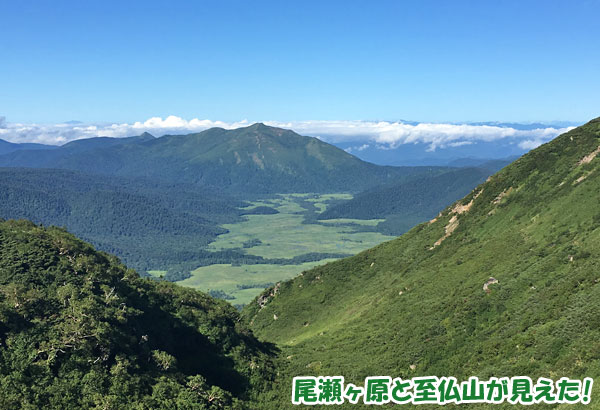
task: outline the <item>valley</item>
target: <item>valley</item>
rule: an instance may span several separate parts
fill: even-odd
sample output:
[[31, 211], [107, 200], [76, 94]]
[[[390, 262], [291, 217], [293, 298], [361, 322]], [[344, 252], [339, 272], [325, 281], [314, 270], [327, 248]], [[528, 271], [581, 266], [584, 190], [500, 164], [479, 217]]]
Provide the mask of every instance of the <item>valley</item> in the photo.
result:
[[[598, 214], [600, 119], [593, 120], [539, 147], [494, 174], [485, 169], [417, 170], [417, 175], [359, 192], [291, 192], [246, 194], [243, 200], [197, 187], [121, 177], [115, 180], [61, 170], [4, 168], [0, 191], [4, 213], [14, 212], [17, 203], [30, 217], [59, 218], [88, 233], [95, 231], [83, 223], [90, 210], [101, 216], [95, 224], [111, 242], [110, 215], [119, 216], [118, 234], [125, 240], [147, 236], [172, 238], [167, 247], [157, 239], [154, 250], [185, 249], [189, 258], [176, 270], [157, 263], [148, 264], [146, 280], [110, 255], [99, 251], [58, 227], [45, 228], [24, 220], [0, 222], [0, 315], [5, 369], [0, 406], [26, 402], [62, 405], [70, 400], [61, 393], [94, 390], [84, 394], [80, 405], [90, 407], [99, 396], [116, 406], [143, 402], [159, 408], [172, 397], [202, 406], [218, 400], [216, 408], [290, 409], [290, 382], [294, 376], [343, 375], [347, 383], [361, 384], [366, 376], [384, 374], [405, 379], [427, 375], [488, 378], [516, 376], [581, 379], [600, 375], [600, 278], [598, 274], [600, 218]], [[391, 221], [410, 230], [396, 238], [386, 234]], [[190, 245], [186, 240], [210, 226], [202, 244]], [[38, 384], [23, 375], [43, 374]], [[136, 195], [125, 196], [124, 187], [135, 187]], [[165, 218], [152, 219], [156, 211], [165, 212]], [[598, 401], [598, 390], [592, 391], [591, 400]], [[196, 221], [196, 226], [185, 225], [185, 219]], [[151, 198], [152, 208], [140, 206]], [[32, 342], [39, 353], [31, 355]], [[192, 229], [181, 235], [182, 227]]]
[[369, 163], [317, 138], [300, 135], [293, 131], [257, 123], [237, 129], [213, 128], [197, 133], [156, 137], [148, 133], [126, 138], [101, 137], [77, 140], [52, 148], [27, 145], [9, 145], [13, 151], [0, 152], [0, 218], [11, 219], [25, 218], [39, 224], [62, 226], [104, 251], [115, 254], [142, 275], [190, 286], [227, 300], [239, 308], [271, 284], [294, 277], [303, 271], [327, 262], [352, 255], [400, 235], [419, 223], [433, 218], [443, 207], [464, 195], [494, 172], [497, 165], [465, 168], [425, 166], [382, 166]]
[[[245, 220], [237, 223], [221, 225], [229, 232], [217, 236], [216, 240], [207, 245], [208, 251], [238, 250], [246, 254], [265, 258], [267, 263], [255, 264], [217, 264], [199, 267], [190, 272], [191, 277], [176, 283], [205, 291], [212, 291], [214, 295], [227, 298], [233, 305], [245, 305], [266, 288], [280, 281], [289, 279], [308, 269], [343, 257], [353, 255], [394, 237], [375, 232], [376, 226], [384, 219], [345, 219], [319, 220], [315, 218], [332, 204], [350, 200], [352, 194], [306, 194], [280, 194], [257, 200], [251, 201], [251, 205], [241, 209], [241, 213], [262, 207], [269, 207], [278, 213], [257, 215], [244, 215]], [[280, 260], [298, 259], [304, 257], [308, 259], [318, 259], [307, 262], [291, 264]], [[149, 271], [154, 276], [164, 275], [164, 271]]]
[[600, 48], [598, 44], [600, 0], [406, 1], [45, 1], [2, 1], [0, 92], [0, 410], [316, 410], [397, 409], [434, 410], [600, 410]]

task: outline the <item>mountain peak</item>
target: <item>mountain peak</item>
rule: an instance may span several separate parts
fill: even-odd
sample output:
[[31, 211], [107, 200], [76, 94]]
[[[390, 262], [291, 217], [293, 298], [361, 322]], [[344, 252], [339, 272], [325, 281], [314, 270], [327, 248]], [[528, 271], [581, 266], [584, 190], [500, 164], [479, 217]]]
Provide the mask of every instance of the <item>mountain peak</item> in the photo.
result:
[[64, 168], [86, 172], [141, 177], [156, 177], [182, 182], [208, 184], [232, 192], [315, 192], [356, 191], [364, 187], [374, 185], [374, 181], [389, 182], [396, 176], [405, 175], [405, 170], [380, 167], [366, 163], [336, 147], [309, 137], [300, 135], [291, 130], [256, 123], [246, 127], [235, 129], [214, 128], [186, 135], [170, 135], [154, 139], [147, 133], [132, 138], [94, 138], [70, 143], [42, 157], [39, 153], [24, 153], [20, 156], [0, 158], [0, 165]]
[[248, 129], [257, 130], [262, 130], [274, 128], [269, 126], [268, 126], [261, 122], [257, 122], [248, 127]]
[[273, 136], [280, 136], [285, 135], [289, 136], [291, 135], [300, 136], [295, 131], [278, 127], [267, 125], [261, 122], [257, 122], [243, 129], [247, 131], [245, 132], [258, 133], [265, 134]]

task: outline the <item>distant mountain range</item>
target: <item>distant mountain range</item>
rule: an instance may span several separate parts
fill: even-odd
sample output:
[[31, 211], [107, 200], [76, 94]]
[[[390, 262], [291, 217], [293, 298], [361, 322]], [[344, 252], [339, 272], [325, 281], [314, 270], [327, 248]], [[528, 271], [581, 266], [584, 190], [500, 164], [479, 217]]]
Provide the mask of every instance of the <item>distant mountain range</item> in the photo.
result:
[[172, 182], [183, 182], [216, 187], [230, 193], [249, 193], [254, 194], [300, 192], [357, 192], [375, 185], [413, 176], [423, 173], [442, 172], [431, 168], [378, 166], [364, 161], [316, 138], [300, 136], [295, 132], [258, 123], [248, 127], [231, 130], [213, 128], [196, 134], [180, 135], [168, 135], [155, 139], [149, 134], [123, 139], [97, 138], [74, 141], [52, 150], [20, 150], [0, 156], [0, 166], [9, 167], [59, 168], [81, 171], [88, 173], [134, 177], [147, 177]]
[[[500, 138], [488, 141], [481, 139], [466, 140], [456, 143], [449, 143], [435, 149], [428, 143], [418, 141], [396, 145], [392, 144], [378, 143], [372, 139], [358, 136], [354, 138], [347, 136], [342, 138], [331, 135], [323, 137], [328, 140], [332, 139], [334, 145], [349, 152], [363, 160], [380, 165], [403, 166], [412, 166], [417, 165], [428, 166], [479, 166], [472, 161], [483, 162], [494, 160], [507, 160], [511, 162], [529, 151], [533, 147], [528, 144], [522, 145], [523, 139]], [[527, 131], [566, 128], [580, 125], [575, 122], [562, 122], [540, 123], [477, 122], [461, 124], [468, 126], [484, 126], [502, 128], [508, 128], [519, 131]], [[418, 126], [419, 122], [402, 121], [403, 124]], [[456, 164], [470, 159], [471, 163], [463, 165]]]
[[[369, 121], [349, 122], [346, 127], [343, 121], [331, 123], [309, 122], [290, 123], [285, 128], [293, 128], [297, 125], [304, 135], [318, 136], [322, 140], [345, 150], [363, 160], [379, 165], [406, 166], [424, 165], [429, 166], [446, 166], [452, 161], [470, 158], [485, 160], [503, 159], [520, 156], [533, 147], [557, 134], [560, 129], [580, 125], [577, 123], [563, 121], [528, 123], [483, 122], [436, 124], [402, 120], [377, 122]], [[72, 121], [25, 133], [19, 129], [11, 127], [4, 129], [2, 134], [13, 139], [35, 138], [43, 140], [49, 133], [53, 140], [65, 139], [70, 140], [94, 133], [100, 137], [105, 133], [112, 135], [115, 131], [109, 124], [95, 124], [82, 131], [83, 124], [76, 121]], [[396, 125], [414, 128], [416, 140], [397, 145], [389, 142], [376, 143], [377, 137], [382, 130], [392, 131]], [[149, 124], [145, 130], [155, 135], [185, 135], [185, 128], [156, 128]], [[423, 132], [422, 125], [430, 137], [443, 142], [447, 136], [453, 136], [446, 144], [436, 144], [435, 149], [417, 136]], [[24, 144], [12, 144], [10, 151], [25, 149], [31, 149]], [[141, 128], [123, 125], [133, 135]], [[460, 126], [467, 126], [464, 137], [460, 135]], [[510, 129], [505, 137], [501, 137], [503, 128]], [[436, 138], [436, 126], [440, 126], [439, 133]], [[483, 138], [490, 131], [492, 138]], [[478, 136], [477, 128], [481, 128], [482, 135]], [[0, 147], [0, 155], [5, 153]], [[179, 119], [183, 123], [187, 123], [183, 119]], [[412, 132], [404, 128], [404, 132]], [[341, 133], [337, 136], [336, 129]], [[356, 133], [353, 137], [352, 128]], [[45, 147], [38, 144], [37, 148]], [[269, 124], [275, 126], [277, 122]], [[492, 126], [495, 131], [489, 130]]]
[[389, 234], [401, 234], [416, 224], [432, 217], [447, 204], [459, 198], [507, 162], [471, 159], [462, 161], [472, 167], [460, 170], [448, 167], [396, 167], [371, 164], [316, 138], [306, 137], [289, 130], [259, 124], [233, 130], [214, 128], [195, 134], [155, 137], [147, 133], [129, 138], [96, 138], [76, 140], [58, 147], [18, 144], [9, 144], [14, 150], [0, 156], [0, 194], [0, 218], [24, 218], [47, 225], [63, 226], [102, 249], [115, 254], [141, 272], [148, 270], [165, 270], [169, 279], [176, 280], [198, 266], [215, 263], [262, 263], [262, 258], [249, 255], [238, 249], [209, 253], [203, 248], [226, 230], [219, 225], [241, 221], [243, 200], [267, 194], [298, 192], [350, 192], [358, 195], [354, 200], [331, 209], [317, 218], [379, 218], [387, 220], [373, 229]]
[[[382, 146], [368, 140], [359, 140], [350, 142], [334, 143], [338, 147], [366, 161], [381, 165], [400, 166], [475, 166], [484, 162], [495, 160], [511, 161], [530, 151], [515, 144], [504, 141], [495, 141], [489, 142], [475, 141], [467, 145], [462, 145], [453, 147], [449, 146], [431, 151], [429, 144], [422, 143], [404, 144], [394, 147]], [[462, 162], [470, 162], [470, 164], [458, 165]]]
[[32, 143], [13, 143], [0, 139], [0, 155], [2, 155], [17, 151], [24, 150], [46, 150], [58, 148], [56, 146], [40, 144]]

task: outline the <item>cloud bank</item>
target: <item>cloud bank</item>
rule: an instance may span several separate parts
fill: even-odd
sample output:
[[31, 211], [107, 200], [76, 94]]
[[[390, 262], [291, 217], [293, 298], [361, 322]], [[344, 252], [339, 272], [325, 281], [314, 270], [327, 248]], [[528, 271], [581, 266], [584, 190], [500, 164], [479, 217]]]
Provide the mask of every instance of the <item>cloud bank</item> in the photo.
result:
[[430, 150], [435, 150], [439, 148], [454, 147], [472, 144], [476, 142], [490, 142], [500, 140], [509, 140], [517, 144], [523, 149], [532, 149], [573, 128], [573, 127], [556, 128], [551, 126], [532, 129], [519, 129], [511, 127], [486, 125], [428, 123], [379, 122], [359, 121], [307, 121], [301, 122], [278, 123], [274, 122], [269, 124], [293, 129], [298, 132], [309, 135], [318, 136], [329, 142], [338, 142], [362, 140], [372, 141], [387, 148], [394, 148], [402, 144], [419, 143], [427, 144]]
[[[290, 122], [264, 121], [267, 125], [291, 129], [303, 135], [314, 136], [331, 143], [354, 142], [362, 142], [356, 148], [366, 148], [365, 143], [373, 143], [377, 146], [388, 149], [405, 144], [420, 143], [427, 144], [429, 150], [433, 150], [472, 144], [476, 142], [489, 142], [503, 140], [513, 143], [525, 150], [532, 149], [573, 128], [565, 127], [542, 126], [532, 129], [520, 129], [509, 126], [437, 123], [416, 123], [373, 121], [294, 121]], [[73, 140], [100, 136], [117, 137], [133, 136], [148, 132], [156, 136], [197, 132], [214, 127], [229, 129], [247, 126], [253, 123], [246, 120], [235, 122], [228, 122], [196, 119], [188, 120], [175, 116], [169, 116], [165, 118], [153, 117], [143, 122], [123, 123], [86, 124], [75, 122], [55, 124], [25, 124], [8, 122], [4, 117], [0, 117], [0, 138], [14, 143], [31, 142], [56, 145], [60, 145]]]

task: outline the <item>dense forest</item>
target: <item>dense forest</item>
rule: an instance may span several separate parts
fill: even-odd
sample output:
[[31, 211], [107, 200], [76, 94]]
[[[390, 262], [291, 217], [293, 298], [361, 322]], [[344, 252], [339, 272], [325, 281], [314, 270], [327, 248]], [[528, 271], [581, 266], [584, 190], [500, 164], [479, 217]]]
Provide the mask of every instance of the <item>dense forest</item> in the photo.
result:
[[0, 168], [0, 216], [7, 219], [28, 219], [40, 224], [66, 227], [70, 231], [105, 251], [118, 256], [129, 266], [138, 270], [142, 274], [151, 269], [167, 271], [162, 277], [169, 281], [180, 281], [190, 276], [189, 272], [201, 266], [224, 263], [237, 265], [246, 264], [300, 264], [324, 259], [350, 256], [343, 253], [310, 253], [288, 258], [265, 258], [245, 253], [243, 249], [256, 245], [256, 241], [245, 243], [243, 247], [218, 251], [211, 251], [204, 248], [218, 235], [227, 231], [218, 225], [240, 221], [242, 215], [278, 213], [274, 208], [264, 206], [247, 209], [242, 208], [246, 203], [229, 197], [212, 189], [182, 184], [169, 184], [137, 178], [109, 177], [81, 173], [76, 171], [20, 168]]
[[107, 177], [63, 170], [0, 168], [0, 217], [16, 219], [23, 218], [47, 225], [64, 226], [74, 233], [104, 250], [120, 257], [130, 266], [143, 272], [147, 269], [164, 267], [183, 262], [197, 262], [200, 258], [195, 254], [219, 234], [227, 232], [218, 225], [241, 220], [238, 207], [244, 203], [209, 189], [181, 184], [171, 184], [141, 179]]
[[143, 279], [107, 254], [95, 251], [91, 246], [58, 228], [43, 229], [28, 221], [0, 222], [0, 408], [38, 409], [51, 407], [65, 409], [98, 408], [115, 409], [132, 408], [197, 409], [248, 408], [256, 393], [273, 375], [272, 364], [273, 348], [257, 340], [241, 322], [235, 309], [226, 302], [216, 300], [205, 294], [169, 283]]
[[[243, 249], [253, 246], [249, 243], [240, 248], [218, 251], [209, 251], [205, 247], [220, 234], [227, 232], [220, 225], [239, 222], [247, 215], [260, 215], [277, 214], [277, 209], [268, 206], [246, 207], [247, 203], [211, 187], [193, 184], [165, 182], [158, 179], [110, 176], [60, 169], [30, 168], [0, 168], [0, 217], [8, 219], [27, 219], [46, 225], [62, 226], [101, 249], [118, 256], [128, 265], [143, 274], [148, 270], [165, 270], [164, 279], [172, 281], [181, 280], [189, 276], [189, 272], [197, 267], [220, 263], [247, 264], [265, 263], [278, 264], [296, 264], [318, 260], [317, 256], [332, 257], [329, 253], [305, 255], [287, 259], [267, 259], [247, 254]], [[423, 198], [418, 209], [437, 209], [442, 201], [461, 194], [452, 191], [468, 189], [483, 170], [467, 170], [460, 174], [452, 174], [460, 181], [445, 189], [444, 193]], [[102, 139], [75, 141], [65, 146], [77, 154], [91, 147], [117, 146], [137, 144], [135, 138], [128, 142], [108, 142]], [[410, 185], [422, 189], [424, 181], [444, 181], [444, 169], [423, 168], [416, 175], [401, 177], [402, 182], [416, 177], [419, 183]], [[322, 216], [312, 202], [299, 197], [295, 199], [304, 209], [304, 223], [317, 223]], [[421, 221], [423, 213], [414, 214], [405, 210], [400, 216], [402, 222], [394, 224], [409, 227]], [[365, 198], [382, 199], [370, 193], [358, 195], [358, 204], [365, 207], [360, 201]], [[325, 213], [332, 217], [341, 217], [340, 208], [334, 207], [333, 213]], [[348, 256], [337, 252], [333, 257]], [[389, 215], [389, 220], [394, 221], [394, 215]], [[356, 203], [351, 201], [350, 208]]]

